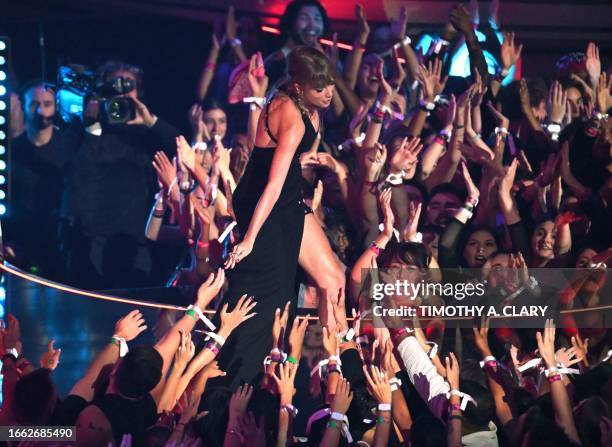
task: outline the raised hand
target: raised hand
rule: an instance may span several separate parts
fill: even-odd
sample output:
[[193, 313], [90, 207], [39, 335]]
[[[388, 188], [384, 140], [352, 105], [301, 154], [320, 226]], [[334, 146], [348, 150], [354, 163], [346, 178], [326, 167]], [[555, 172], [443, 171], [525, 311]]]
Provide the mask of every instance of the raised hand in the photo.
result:
[[225, 28], [225, 34], [228, 42], [232, 42], [236, 38], [237, 32], [237, 25], [235, 17], [235, 10], [233, 6], [230, 6], [226, 17]]
[[545, 324], [544, 333], [538, 332], [536, 333], [536, 337], [539, 353], [547, 368], [555, 367], [555, 326], [552, 319], [547, 319]]
[[370, 33], [370, 29], [365, 13], [361, 4], [355, 4], [355, 17], [357, 20], [358, 33], [362, 41], [367, 39], [367, 37]]
[[397, 51], [393, 50], [392, 54], [393, 62], [393, 77], [390, 82], [390, 86], [391, 85], [395, 91], [399, 90], [406, 77], [406, 70], [403, 68]]
[[226, 373], [219, 368], [218, 361], [215, 360], [206, 365], [201, 372], [207, 377], [205, 378], [209, 379], [226, 375]]
[[184, 333], [183, 331], [179, 331], [180, 338], [180, 342], [174, 357], [174, 364], [176, 368], [184, 369], [194, 356], [195, 352], [195, 345], [192, 340], [190, 332]]
[[417, 231], [422, 207], [422, 203], [415, 204], [412, 200], [409, 204], [408, 215], [408, 219], [407, 224], [403, 232], [403, 240], [408, 241], [414, 240], [417, 235]]
[[601, 73], [601, 63], [599, 55], [599, 49], [597, 45], [593, 42], [589, 42], [586, 49], [585, 54], [585, 67], [588, 74], [590, 83], [594, 87], [596, 86], [599, 80]]
[[322, 343], [326, 353], [328, 357], [337, 354], [337, 349], [338, 339], [337, 341], [338, 327], [336, 326], [330, 330], [325, 326], [323, 326], [323, 332]]
[[266, 75], [261, 52], [258, 52], [251, 56], [249, 65], [248, 78], [249, 84], [251, 88], [252, 94], [255, 97], [265, 97], [269, 82], [269, 79]]
[[567, 108], [567, 93], [563, 89], [561, 85], [558, 81], [554, 81], [549, 90], [547, 105], [548, 119], [555, 123], [561, 123], [566, 112]]
[[563, 364], [565, 368], [574, 365], [582, 360], [577, 354], [576, 350], [573, 346], [572, 348], [562, 348], [558, 349], [555, 353], [555, 358], [557, 362]]
[[464, 92], [460, 94], [456, 100], [457, 113], [464, 113], [465, 109], [470, 107], [469, 106], [474, 93], [474, 85], [469, 86]]
[[238, 421], [238, 426], [243, 445], [247, 445], [251, 447], [266, 447], [265, 424], [264, 416], [261, 415], [257, 424], [254, 414], [251, 411], [243, 415]]
[[437, 94], [436, 91], [441, 84], [441, 64], [440, 60], [436, 58], [433, 62], [430, 60], [427, 67], [423, 65], [419, 65], [416, 75], [417, 80], [421, 85], [423, 89], [424, 101], [432, 102]]
[[576, 357], [580, 359], [584, 364], [587, 368], [589, 366], [588, 355], [588, 350], [589, 338], [584, 339], [583, 341], [578, 332], [576, 335], [571, 337], [571, 343], [574, 350], [576, 354]]
[[353, 396], [350, 387], [350, 383], [345, 378], [341, 378], [337, 384], [336, 393], [330, 407], [331, 412], [337, 412], [342, 414], [346, 414], [352, 400]]
[[380, 100], [381, 104], [385, 105], [389, 104], [392, 98], [395, 91], [391, 85], [387, 81], [384, 76], [384, 63], [381, 59], [378, 64], [376, 69], [380, 87]]
[[199, 141], [207, 141], [211, 139], [210, 135], [206, 126], [203, 120], [203, 109], [199, 104], [195, 104], [190, 107], [188, 114], [188, 118], [192, 129], [194, 140]]
[[608, 77], [604, 71], [600, 76], [596, 85], [596, 106], [599, 113], [605, 114], [612, 105], [612, 97], [610, 93], [612, 86], [612, 76]]
[[319, 208], [321, 204], [323, 193], [323, 189], [324, 189], [322, 180], [318, 180], [314, 191], [312, 200], [311, 205], [311, 209], [316, 212]]
[[298, 360], [301, 350], [306, 331], [308, 327], [310, 314], [303, 317], [297, 317], [294, 321], [289, 336], [288, 341], [291, 355]]
[[179, 420], [179, 423], [183, 424], [187, 424], [193, 420], [197, 413], [201, 398], [202, 397], [198, 395], [192, 391], [187, 395], [187, 401], [185, 407], [184, 407]]
[[281, 405], [290, 404], [292, 400], [295, 389], [294, 387], [295, 377], [297, 370], [291, 363], [287, 362], [286, 363], [278, 366], [279, 374], [278, 376], [275, 371], [272, 373], [272, 377], [275, 381], [280, 399]]
[[380, 206], [382, 210], [384, 218], [383, 228], [382, 233], [385, 237], [389, 239], [393, 237], [395, 218], [391, 206], [391, 199], [392, 193], [391, 189], [387, 189], [380, 194], [379, 199]]
[[243, 322], [257, 315], [257, 313], [248, 313], [256, 306], [257, 302], [251, 297], [247, 298], [244, 294], [238, 301], [232, 312], [227, 312], [228, 308], [228, 304], [226, 302], [223, 307], [220, 314], [222, 327], [227, 329], [231, 332]]
[[210, 302], [218, 295], [225, 281], [225, 273], [223, 269], [219, 268], [216, 275], [212, 272], [203, 284], [199, 287], [196, 302], [196, 306], [203, 310], [207, 307]]
[[483, 357], [491, 356], [491, 350], [489, 346], [488, 339], [488, 334], [490, 319], [483, 317], [482, 319], [480, 328], [473, 327], [473, 329], [475, 344], [478, 349]]
[[50, 370], [55, 370], [58, 366], [61, 353], [61, 348], [55, 350], [54, 346], [55, 340], [51, 339], [47, 347], [47, 351], [43, 353], [40, 359], [40, 368], [46, 368]]
[[159, 151], [155, 153], [154, 158], [152, 164], [156, 172], [158, 178], [158, 182], [162, 185], [165, 190], [168, 191], [171, 185], [176, 178], [176, 166], [171, 162], [163, 151]]
[[284, 340], [287, 324], [288, 319], [290, 311], [290, 306], [291, 302], [289, 300], [285, 305], [284, 309], [276, 308], [275, 313], [274, 320], [272, 330], [273, 344], [273, 348], [282, 348], [282, 341]]
[[471, 18], [469, 12], [466, 7], [462, 4], [456, 4], [451, 10], [450, 17], [450, 21], [454, 28], [466, 35], [473, 33], [473, 27]]
[[504, 39], [501, 47], [500, 54], [500, 58], [502, 63], [502, 67], [507, 70], [511, 68], [518, 60], [520, 58], [523, 47], [523, 45], [515, 45], [515, 36], [514, 32], [508, 32], [503, 35]]
[[253, 386], [249, 384], [244, 384], [236, 389], [236, 391], [232, 395], [230, 399], [229, 406], [229, 415], [230, 419], [236, 420], [240, 417], [245, 414], [248, 404], [252, 396], [253, 392]]
[[450, 386], [451, 390], [458, 390], [460, 386], [460, 372], [459, 363], [452, 351], [449, 354], [445, 359], [446, 379]]
[[387, 149], [384, 144], [376, 143], [376, 145], [368, 150], [364, 157], [365, 166], [366, 170], [366, 178], [365, 180], [370, 182], [378, 180], [378, 178], [387, 158]]
[[407, 179], [414, 177], [419, 154], [423, 147], [423, 146], [420, 142], [420, 138], [416, 137], [409, 140], [406, 136], [400, 146], [394, 153], [390, 161], [390, 166], [393, 168], [404, 171], [404, 178]]
[[114, 329], [114, 335], [123, 338], [128, 342], [134, 339], [147, 328], [142, 313], [138, 310], [133, 310], [116, 322]]
[[190, 171], [194, 173], [196, 162], [196, 154], [189, 144], [185, 138], [181, 134], [181, 136], [176, 137], [176, 147], [179, 165], [183, 166]]
[[392, 392], [387, 373], [376, 366], [372, 365], [368, 368], [365, 364], [363, 367], [363, 371], [366, 378], [368, 391], [376, 400], [380, 404], [390, 404], [392, 401]]
[[482, 104], [483, 99], [485, 95], [489, 88], [483, 83], [482, 78], [478, 70], [475, 67], [474, 72], [475, 72], [474, 93], [472, 100], [472, 104], [471, 104], [473, 108], [478, 107]]
[[390, 21], [391, 32], [393, 39], [397, 41], [402, 41], [406, 35], [407, 21], [408, 23], [407, 8], [404, 6], [402, 6], [396, 20]]

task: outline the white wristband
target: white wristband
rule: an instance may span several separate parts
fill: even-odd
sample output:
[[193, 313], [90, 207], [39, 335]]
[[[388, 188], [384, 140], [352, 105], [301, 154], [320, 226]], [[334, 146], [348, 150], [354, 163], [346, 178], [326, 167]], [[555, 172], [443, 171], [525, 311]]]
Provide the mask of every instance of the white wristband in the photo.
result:
[[344, 422], [345, 415], [341, 413], [337, 412], [332, 412], [329, 419], [341, 422]]
[[212, 339], [216, 341], [220, 346], [223, 346], [225, 344], [226, 340], [225, 338], [213, 332], [206, 332], [207, 336], [205, 340], [206, 341], [210, 339]]
[[246, 97], [242, 99], [243, 103], [255, 104], [257, 107], [262, 108], [265, 106], [266, 102], [266, 98], [264, 97]]
[[378, 405], [378, 411], [391, 411], [391, 403], [381, 403], [379, 404]]
[[120, 357], [124, 357], [129, 351], [129, 349], [126, 341], [125, 338], [120, 337], [116, 335], [113, 335], [112, 338], [114, 340], [119, 344], [119, 355]]
[[489, 362], [493, 362], [497, 363], [497, 359], [493, 356], [487, 356], [481, 361], [480, 362], [480, 367], [482, 368]]
[[190, 305], [187, 309], [188, 310], [193, 310], [201, 321], [211, 330], [209, 331], [214, 331], [216, 328], [214, 324], [205, 316], [200, 308], [194, 305]]

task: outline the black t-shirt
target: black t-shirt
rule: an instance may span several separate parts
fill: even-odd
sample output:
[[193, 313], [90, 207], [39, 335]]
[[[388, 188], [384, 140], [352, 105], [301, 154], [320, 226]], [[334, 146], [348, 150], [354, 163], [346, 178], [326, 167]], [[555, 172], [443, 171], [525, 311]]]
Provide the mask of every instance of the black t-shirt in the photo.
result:
[[67, 183], [63, 201], [62, 215], [77, 221], [84, 234], [89, 237], [108, 237], [118, 234], [122, 234], [144, 241], [144, 230], [154, 191], [157, 187], [151, 162], [156, 151], [165, 150], [171, 159], [176, 147], [175, 138], [179, 133], [171, 126], [159, 119], [153, 127], [120, 125], [114, 126], [106, 126], [100, 136], [84, 133], [82, 142], [74, 158], [67, 169]]
[[31, 263], [42, 262], [46, 259], [55, 258], [58, 252], [57, 226], [64, 183], [64, 170], [75, 152], [79, 139], [75, 133], [54, 128], [51, 140], [47, 144], [38, 147], [32, 144], [25, 133], [12, 141], [11, 160], [11, 199], [4, 230], [6, 239], [15, 243], [25, 251], [25, 258]]

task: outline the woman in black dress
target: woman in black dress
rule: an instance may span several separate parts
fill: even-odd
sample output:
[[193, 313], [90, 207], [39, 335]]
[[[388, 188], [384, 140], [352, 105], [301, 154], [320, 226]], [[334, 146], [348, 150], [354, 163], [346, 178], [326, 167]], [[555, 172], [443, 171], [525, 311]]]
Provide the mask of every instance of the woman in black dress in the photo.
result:
[[[295, 281], [298, 259], [308, 274], [320, 277], [328, 271], [333, 277], [338, 270], [337, 262], [323, 232], [302, 200], [300, 155], [310, 150], [317, 137], [320, 120], [318, 110], [327, 108], [331, 103], [334, 87], [327, 60], [317, 49], [299, 46], [288, 55], [288, 73], [290, 79], [269, 102], [259, 121], [254, 148], [244, 174], [233, 196], [235, 214], [243, 240], [234, 247], [227, 262], [229, 289], [224, 298], [232, 307], [242, 294], [253, 295], [258, 304], [255, 309], [257, 316], [246, 322], [232, 336], [222, 351], [219, 360], [233, 388], [241, 381], [254, 382], [263, 374], [262, 361], [271, 348], [271, 330], [276, 308], [282, 308], [290, 299], [294, 310], [296, 304]], [[318, 281], [320, 288], [326, 287]]]

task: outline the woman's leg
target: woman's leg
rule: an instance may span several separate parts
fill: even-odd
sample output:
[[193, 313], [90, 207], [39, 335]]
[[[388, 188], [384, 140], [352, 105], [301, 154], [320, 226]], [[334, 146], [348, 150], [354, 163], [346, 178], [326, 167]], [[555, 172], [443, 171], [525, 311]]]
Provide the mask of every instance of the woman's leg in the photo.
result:
[[315, 282], [320, 294], [319, 311], [321, 324], [330, 327], [335, 325], [331, 304], [333, 301], [337, 300], [340, 292], [344, 300], [345, 284], [346, 280], [342, 265], [334, 254], [322, 229], [314, 218], [313, 214], [307, 214], [305, 217], [304, 230], [299, 253], [299, 264]]

